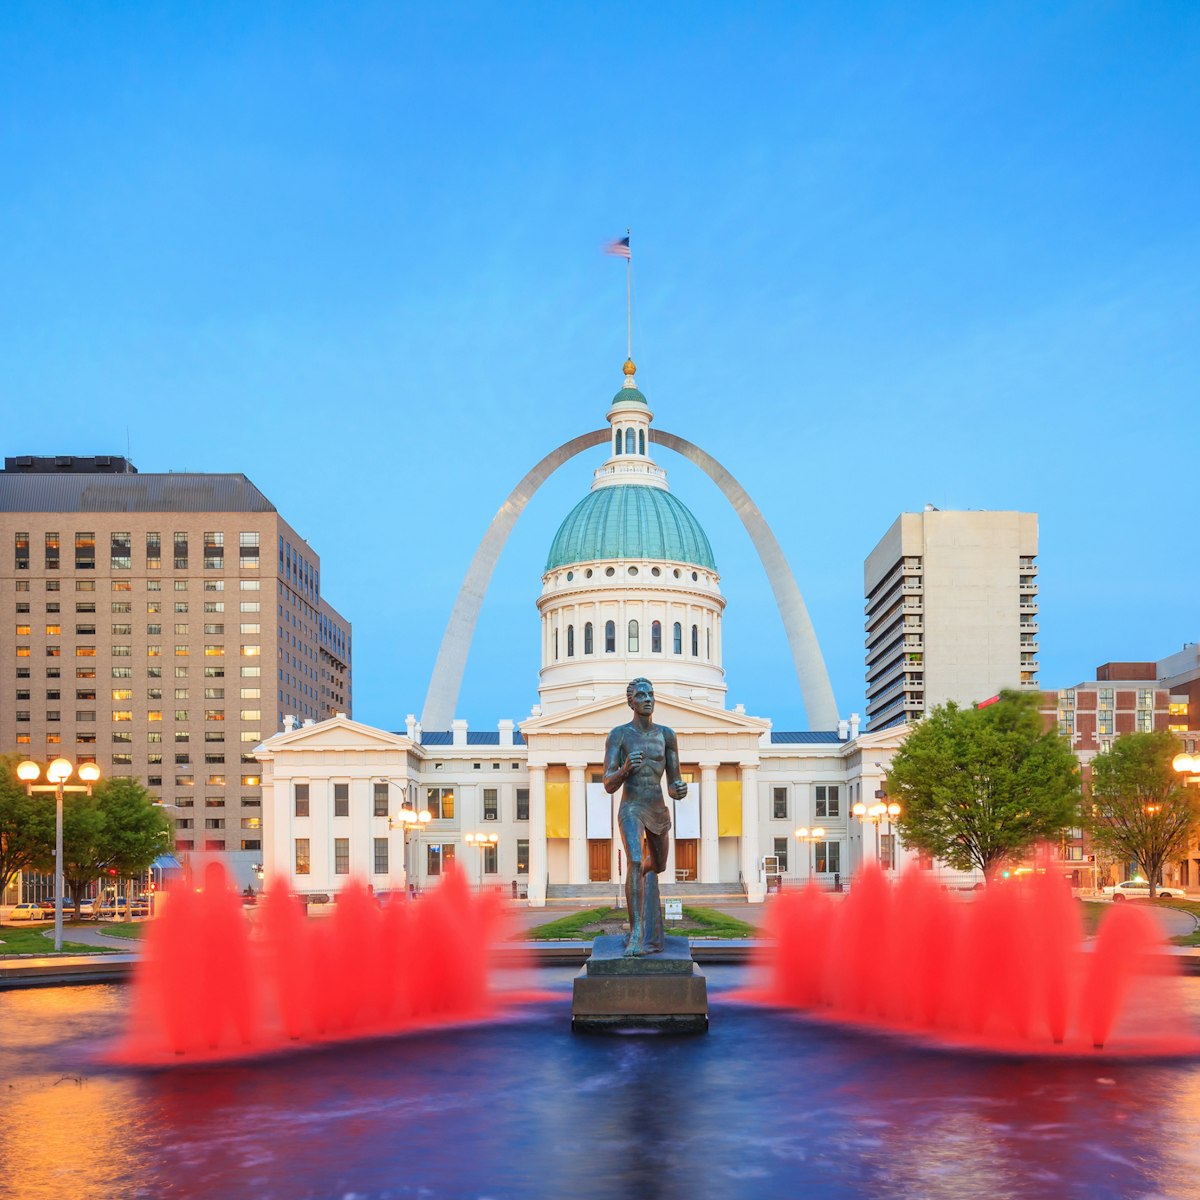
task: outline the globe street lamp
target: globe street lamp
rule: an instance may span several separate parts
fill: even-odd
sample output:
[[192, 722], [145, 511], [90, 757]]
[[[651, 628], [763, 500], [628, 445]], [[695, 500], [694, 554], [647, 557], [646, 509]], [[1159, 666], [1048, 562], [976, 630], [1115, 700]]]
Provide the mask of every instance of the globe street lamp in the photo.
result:
[[[879, 826], [881, 821], [886, 819], [888, 823], [888, 835], [890, 839], [892, 821], [902, 813], [902, 807], [895, 802], [885, 803], [881, 802], [868, 807], [864, 802], [856, 803], [852, 809], [852, 815], [863, 825], [869, 821], [875, 827], [875, 857], [878, 865], [880, 861], [880, 837]], [[895, 866], [894, 846], [890, 865]]]
[[405, 806], [400, 808], [395, 817], [388, 817], [388, 829], [404, 828], [404, 849], [403, 853], [406, 889], [410, 898], [416, 893], [411, 880], [409, 847], [411, 830], [416, 833], [416, 855], [418, 878], [419, 880], [419, 869], [420, 837], [421, 831], [432, 819], [432, 812], [427, 809], [418, 810]]
[[808, 843], [810, 850], [808, 858], [808, 877], [811, 881], [814, 872], [813, 855], [815, 842], [824, 840], [827, 831], [822, 827], [815, 827], [810, 830], [806, 827], [799, 827], [794, 831], [794, 835], [800, 844]]
[[498, 842], [498, 835], [494, 833], [487, 834], [471, 832], [464, 835], [464, 841], [469, 845], [477, 846], [480, 851], [480, 869], [479, 882], [481, 889], [483, 885], [484, 861], [488, 846], [494, 847]]
[[56, 952], [62, 949], [63, 857], [63, 798], [65, 792], [92, 794], [92, 786], [100, 777], [100, 770], [94, 762], [86, 762], [78, 766], [78, 776], [83, 783], [70, 785], [66, 782], [76, 771], [75, 765], [65, 758], [56, 758], [46, 768], [47, 784], [36, 784], [41, 772], [37, 763], [27, 759], [17, 766], [17, 777], [26, 784], [27, 795], [54, 793], [56, 798], [55, 887], [55, 924], [54, 947]]

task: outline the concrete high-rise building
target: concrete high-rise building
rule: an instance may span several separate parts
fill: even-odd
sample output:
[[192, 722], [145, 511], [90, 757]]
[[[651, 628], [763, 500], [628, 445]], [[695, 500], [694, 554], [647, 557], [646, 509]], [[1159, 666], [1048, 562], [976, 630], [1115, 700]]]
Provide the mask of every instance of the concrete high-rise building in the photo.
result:
[[167, 806], [176, 826], [177, 849], [224, 852], [262, 862], [262, 796], [255, 747], [293, 717], [300, 723], [351, 711], [351, 626], [322, 598], [320, 558], [243, 474], [140, 474], [124, 458], [6, 458], [0, 486], [0, 592], [7, 613], [0, 628], [0, 749], [41, 760], [58, 754], [99, 763], [104, 776], [138, 777]]
[[865, 561], [867, 730], [880, 730], [919, 718], [935, 706], [950, 700], [965, 705], [990, 697], [1005, 688], [1037, 687], [1038, 529], [1036, 513], [940, 510], [928, 506], [924, 512], [901, 514]]

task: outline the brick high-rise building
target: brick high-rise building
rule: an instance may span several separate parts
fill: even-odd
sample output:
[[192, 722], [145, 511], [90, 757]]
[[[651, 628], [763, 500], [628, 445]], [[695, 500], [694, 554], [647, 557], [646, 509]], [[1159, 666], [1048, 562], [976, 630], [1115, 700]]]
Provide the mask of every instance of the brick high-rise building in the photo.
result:
[[104, 776], [136, 776], [167, 806], [176, 824], [177, 849], [224, 852], [262, 862], [262, 800], [255, 746], [283, 727], [285, 714], [313, 721], [351, 710], [351, 625], [322, 598], [320, 558], [243, 474], [140, 474], [123, 458], [8, 458], [0, 475], [0, 684], [0, 749], [43, 760], [58, 754], [99, 763]]

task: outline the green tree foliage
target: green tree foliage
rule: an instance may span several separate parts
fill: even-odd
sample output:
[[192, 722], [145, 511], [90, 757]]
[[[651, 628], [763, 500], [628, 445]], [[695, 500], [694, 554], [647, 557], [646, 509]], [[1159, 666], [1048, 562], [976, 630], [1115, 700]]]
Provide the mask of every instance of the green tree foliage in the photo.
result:
[[1107, 850], [1119, 861], [1137, 862], [1149, 882], [1151, 899], [1155, 896], [1163, 864], [1182, 855], [1197, 824], [1200, 811], [1195, 791], [1185, 786], [1170, 764], [1179, 747], [1177, 741], [1167, 732], [1128, 733], [1115, 739], [1110, 749], [1092, 761], [1091, 804], [1086, 806], [1088, 828], [1096, 844]]
[[32, 869], [53, 851], [55, 827], [55, 808], [53, 798], [26, 795], [24, 784], [17, 779], [16, 767], [23, 757], [18, 755], [0, 756], [0, 895], [5, 891], [14, 877], [22, 870]]
[[[138, 876], [147, 869], [157, 855], [172, 847], [169, 821], [160, 809], [153, 806], [151, 796], [141, 784], [132, 779], [116, 778], [97, 783], [90, 797], [84, 794], [70, 794], [64, 798], [63, 840], [64, 890], [75, 899], [77, 917], [79, 900], [89, 884], [98, 879], [110, 881]], [[53, 816], [49, 847], [36, 865], [44, 870], [53, 870]]]
[[1078, 764], [1065, 740], [1045, 730], [1037, 693], [1005, 691], [997, 702], [982, 708], [962, 709], [952, 702], [936, 708], [914, 728], [892, 762], [888, 775], [888, 794], [904, 808], [897, 825], [903, 843], [948, 862], [955, 870], [981, 870], [989, 881], [997, 867], [1040, 841], [1055, 838], [1077, 819], [1080, 791]]

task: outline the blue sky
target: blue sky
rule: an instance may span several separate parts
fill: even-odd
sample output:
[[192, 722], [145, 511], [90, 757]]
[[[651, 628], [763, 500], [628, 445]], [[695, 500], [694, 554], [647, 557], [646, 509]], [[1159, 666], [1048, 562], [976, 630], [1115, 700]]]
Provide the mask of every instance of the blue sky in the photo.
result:
[[[658, 425], [704, 446], [737, 476], [772, 523], [808, 602], [842, 712], [863, 709], [862, 560], [900, 511], [937, 506], [1038, 511], [1041, 524], [1041, 675], [1045, 686], [1072, 685], [1108, 659], [1163, 657], [1198, 637], [1194, 505], [1200, 345], [1200, 8], [1193, 3], [1077, 4], [631, 5], [6, 4], [0, 23], [0, 390], [4, 453], [124, 453], [143, 470], [245, 471], [322, 556], [324, 593], [355, 625], [355, 716], [393, 728], [420, 706], [445, 621], [474, 548], [503, 497], [534, 462], [565, 439], [600, 425], [625, 353], [624, 268], [599, 247], [632, 226], [635, 258], [634, 356]], [[472, 651], [459, 712], [477, 726], [526, 715], [536, 700], [540, 571], [557, 523], [587, 488], [598, 454], [563, 469], [531, 503], [502, 558]], [[662, 450], [674, 489], [706, 526], [723, 576], [729, 702], [802, 728], [803, 708], [765, 578], [742, 527], [706, 477]]]

